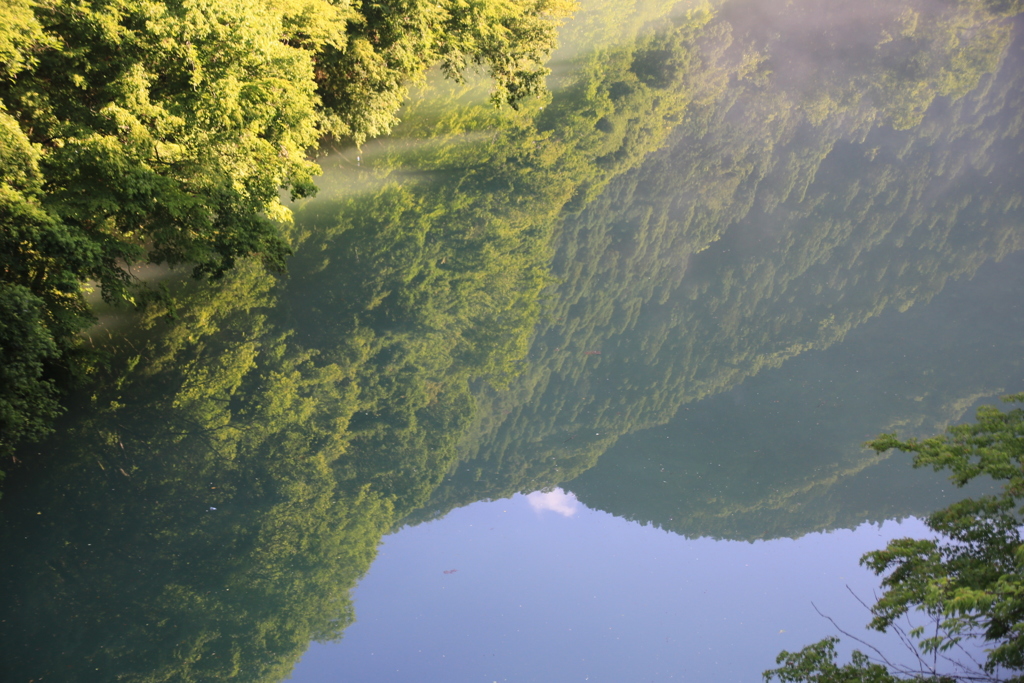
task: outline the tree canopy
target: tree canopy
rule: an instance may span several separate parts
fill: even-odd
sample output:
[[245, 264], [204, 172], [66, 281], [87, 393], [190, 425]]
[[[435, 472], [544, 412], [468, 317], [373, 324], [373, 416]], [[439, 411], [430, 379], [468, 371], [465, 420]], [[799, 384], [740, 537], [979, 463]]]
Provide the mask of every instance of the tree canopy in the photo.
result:
[[[782, 652], [778, 659], [779, 668], [765, 672], [765, 680], [832, 682], [862, 680], [886, 682], [906, 679], [936, 681], [977, 680], [1024, 681], [1024, 539], [1021, 534], [1024, 507], [1024, 409], [1018, 407], [1004, 412], [991, 405], [979, 408], [976, 422], [949, 427], [944, 434], [924, 440], [899, 440], [894, 433], [880, 436], [867, 445], [879, 452], [895, 449], [914, 454], [914, 466], [951, 471], [950, 480], [959, 487], [982, 475], [1002, 483], [1001, 493], [964, 499], [928, 516], [927, 526], [939, 535], [931, 539], [896, 539], [884, 549], [866, 553], [860, 562], [882, 577], [882, 593], [873, 606], [870, 627], [882, 631], [900, 627], [899, 619], [917, 611], [926, 617], [927, 624], [908, 631], [925, 657], [918, 657], [919, 666], [883, 665], [858, 651], [845, 666], [835, 664], [835, 638], [826, 639], [797, 653]], [[985, 658], [975, 664], [957, 648], [967, 644], [984, 647]], [[1004, 397], [1003, 401], [1024, 403], [1024, 393]]]
[[0, 10], [0, 305], [12, 314], [3, 329], [4, 403], [0, 412], [0, 448], [43, 430], [56, 407], [45, 368], [68, 360], [75, 334], [92, 320], [82, 298], [85, 285], [98, 287], [106, 301], [132, 301], [139, 297], [137, 264], [188, 265], [195, 276], [220, 276], [243, 257], [255, 255], [280, 271], [291, 248], [280, 229], [290, 218], [279, 194], [303, 197], [315, 193], [314, 177], [321, 171], [309, 154], [325, 135], [360, 142], [391, 130], [408, 85], [436, 66], [455, 79], [470, 66], [482, 66], [493, 78], [495, 100], [512, 104], [541, 89], [558, 22], [571, 8], [564, 0], [339, 2], [324, 0], [92, 0], [88, 2], [16, 0]]

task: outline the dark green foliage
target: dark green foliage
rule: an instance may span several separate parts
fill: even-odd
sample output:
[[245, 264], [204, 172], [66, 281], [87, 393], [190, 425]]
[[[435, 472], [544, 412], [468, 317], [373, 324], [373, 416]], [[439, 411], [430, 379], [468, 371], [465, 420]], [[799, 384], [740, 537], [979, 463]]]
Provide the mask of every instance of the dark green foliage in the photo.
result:
[[[359, 402], [353, 379], [366, 358], [357, 335], [333, 349], [330, 361], [295, 346], [268, 324], [263, 309], [271, 302], [272, 275], [249, 260], [215, 285], [178, 298], [179, 322], [148, 342], [135, 336], [116, 355], [118, 372], [96, 387], [86, 409], [64, 424], [62, 438], [45, 442], [33, 478], [22, 477], [5, 501], [3, 582], [5, 595], [4, 638], [11, 644], [1, 675], [14, 680], [57, 676], [66, 681], [116, 680], [141, 681], [281, 680], [312, 638], [337, 638], [353, 617], [347, 593], [369, 565], [381, 535], [393, 524], [393, 504], [366, 482], [339, 476], [338, 463], [350, 439], [345, 429]], [[54, 610], [17, 596], [46, 596]]]
[[44, 364], [56, 356], [56, 345], [41, 321], [43, 310], [43, 303], [25, 287], [0, 283], [0, 387], [4, 388], [0, 396], [0, 455], [9, 455], [15, 442], [27, 438], [37, 438], [48, 432], [51, 419], [59, 412], [55, 389], [44, 378]]
[[46, 375], [46, 366], [54, 364], [73, 342], [73, 337], [90, 319], [78, 294], [80, 272], [97, 257], [92, 244], [76, 238], [41, 205], [43, 179], [39, 170], [37, 153], [12, 118], [0, 107], [0, 311], [0, 453], [5, 454], [21, 439], [38, 437], [48, 432], [50, 421], [58, 411], [53, 383]]
[[765, 673], [766, 680], [777, 678], [780, 683], [795, 683], [801, 681], [812, 683], [893, 683], [899, 679], [892, 676], [882, 665], [871, 663], [862, 652], [854, 652], [851, 662], [840, 667], [835, 664], [836, 653], [834, 648], [839, 638], [827, 638], [796, 653], [782, 652], [775, 663], [783, 665], [779, 668]]

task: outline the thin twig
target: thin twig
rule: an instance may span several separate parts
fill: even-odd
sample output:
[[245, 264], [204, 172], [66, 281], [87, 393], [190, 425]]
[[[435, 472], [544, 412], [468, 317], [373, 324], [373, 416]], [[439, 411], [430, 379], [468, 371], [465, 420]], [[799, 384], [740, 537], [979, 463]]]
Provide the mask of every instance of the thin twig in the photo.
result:
[[[1004, 679], [985, 672], [983, 666], [958, 642], [954, 644], [974, 663], [975, 668], [969, 667], [961, 661], [953, 659], [947, 655], [941, 655], [936, 651], [935, 666], [929, 666], [922, 657], [920, 650], [902, 626], [895, 624], [890, 625], [891, 630], [895, 633], [902, 643], [914, 656], [918, 664], [918, 668], [893, 663], [883, 652], [873, 645], [840, 627], [834, 619], [820, 611], [812, 601], [812, 606], [819, 615], [829, 621], [840, 634], [871, 650], [877, 657], [872, 659], [885, 665], [894, 673], [903, 676], [918, 678], [922, 676], [933, 678], [942, 678], [937, 667], [939, 657], [948, 662], [958, 671], [956, 679], [962, 683], [998, 683]], [[847, 585], [847, 589], [860, 604], [870, 611], [870, 607]], [[937, 616], [932, 616], [936, 621], [936, 635], [938, 635], [941, 621]]]
[[877, 654], [881, 661], [891, 668], [898, 668], [890, 662], [880, 650], [873, 645], [839, 627], [835, 620], [820, 611], [812, 601], [812, 606], [819, 615], [827, 620], [843, 635], [869, 648]]

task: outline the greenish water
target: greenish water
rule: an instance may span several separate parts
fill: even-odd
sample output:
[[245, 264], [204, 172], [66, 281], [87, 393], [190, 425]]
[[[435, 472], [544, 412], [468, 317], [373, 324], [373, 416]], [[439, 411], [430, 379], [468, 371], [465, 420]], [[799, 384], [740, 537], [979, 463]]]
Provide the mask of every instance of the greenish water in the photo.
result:
[[[822, 634], [801, 592], [826, 573], [871, 591], [871, 582], [851, 577], [860, 552], [884, 544], [883, 531], [864, 525], [925, 514], [959, 495], [940, 479], [860, 448], [881, 430], [923, 436], [968, 416], [975, 405], [1024, 388], [1021, 360], [1022, 134], [1022, 24], [975, 3], [774, 3], [749, 1], [702, 6], [585, 4], [556, 58], [551, 97], [513, 113], [483, 105], [479, 85], [429, 84], [416, 94], [396, 135], [361, 149], [324, 149], [322, 193], [295, 205], [294, 254], [285, 278], [246, 262], [219, 283], [180, 284], [173, 314], [155, 307], [122, 321], [108, 340], [112, 366], [94, 384], [72, 396], [55, 438], [24, 450], [4, 489], [0, 678], [6, 681], [284, 681], [313, 641], [342, 639], [318, 666], [300, 663], [292, 680], [714, 680], [751, 680], [782, 647], [797, 648]], [[622, 606], [629, 648], [569, 632], [560, 614], [594, 615], [591, 601]], [[512, 604], [483, 609], [485, 596], [531, 606], [515, 622], [527, 641], [498, 630]], [[727, 597], [768, 590], [778, 597], [756, 605], [757, 629], [731, 626], [751, 602]], [[436, 635], [423, 641], [398, 620], [359, 630], [403, 609]], [[464, 664], [490, 648], [496, 664], [460, 666], [439, 661], [447, 651]], [[683, 573], [681, 557], [715, 558], [703, 574]], [[538, 530], [541, 513], [580, 524]], [[476, 538], [470, 525], [499, 529], [503, 540]], [[376, 669], [358, 658], [378, 650], [388, 653]], [[820, 568], [817, 560], [834, 554], [848, 564]], [[746, 656], [730, 656], [728, 647], [747, 641]], [[428, 658], [401, 655], [414, 641]]]

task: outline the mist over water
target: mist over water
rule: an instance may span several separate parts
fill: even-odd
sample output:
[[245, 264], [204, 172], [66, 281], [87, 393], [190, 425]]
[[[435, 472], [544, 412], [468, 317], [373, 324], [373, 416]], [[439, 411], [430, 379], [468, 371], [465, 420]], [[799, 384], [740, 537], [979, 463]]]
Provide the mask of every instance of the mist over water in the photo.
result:
[[[419, 85], [394, 136], [358, 147], [324, 143], [319, 197], [293, 202], [292, 257], [283, 277], [248, 259], [216, 283], [171, 288], [172, 297], [129, 319], [123, 336], [110, 335], [110, 367], [74, 396], [54, 438], [32, 447], [31, 465], [13, 469], [3, 495], [0, 632], [9, 645], [0, 665], [3, 680], [127, 681], [526, 680], [751, 680], [782, 648], [796, 649], [830, 632], [808, 606], [807, 591], [837, 606], [848, 582], [869, 593], [878, 586], [856, 559], [959, 495], [942, 477], [911, 469], [901, 454], [878, 455], [861, 444], [882, 431], [926, 437], [1003, 394], [1024, 390], [1021, 260], [1024, 210], [1022, 24], [978, 2], [652, 2], [583, 2], [554, 58], [550, 94], [513, 110], [492, 108], [483, 82]], [[856, 606], [834, 608], [860, 626]]]

